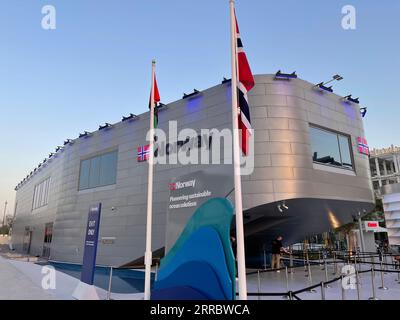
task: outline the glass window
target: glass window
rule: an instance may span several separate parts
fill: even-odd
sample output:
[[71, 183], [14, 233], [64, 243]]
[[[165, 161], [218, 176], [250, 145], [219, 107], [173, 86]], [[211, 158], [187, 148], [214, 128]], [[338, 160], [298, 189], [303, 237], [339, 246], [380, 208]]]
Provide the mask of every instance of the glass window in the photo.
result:
[[310, 126], [310, 133], [311, 143], [313, 155], [312, 157], [314, 162], [330, 165], [346, 168], [353, 169], [353, 162], [351, 154], [352, 153], [351, 148], [350, 137], [346, 135], [334, 132], [327, 129], [317, 128], [319, 127]]
[[118, 152], [114, 151], [82, 161], [81, 164], [80, 173], [79, 190], [94, 188], [102, 186], [111, 185], [116, 183], [117, 164]]
[[81, 162], [80, 175], [79, 190], [81, 190], [89, 188], [89, 180], [90, 164], [90, 160], [85, 160]]
[[32, 209], [34, 210], [36, 209], [47, 205], [49, 200], [50, 179], [51, 178], [47, 178], [47, 179], [38, 184], [34, 187], [34, 192], [32, 204]]

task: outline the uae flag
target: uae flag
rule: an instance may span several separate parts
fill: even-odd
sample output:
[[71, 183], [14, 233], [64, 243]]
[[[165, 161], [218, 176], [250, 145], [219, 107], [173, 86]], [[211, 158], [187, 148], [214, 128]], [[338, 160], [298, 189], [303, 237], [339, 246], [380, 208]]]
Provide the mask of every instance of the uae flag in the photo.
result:
[[236, 33], [236, 57], [237, 75], [238, 79], [237, 83], [238, 99], [238, 105], [240, 110], [238, 122], [241, 135], [241, 148], [244, 155], [248, 155], [249, 151], [249, 141], [252, 127], [251, 126], [250, 113], [247, 94], [254, 86], [255, 82], [245, 53], [243, 48], [243, 44], [241, 40], [239, 29], [235, 13]]
[[[160, 102], [160, 96], [158, 88], [155, 73], [154, 75], [154, 82], [152, 85], [153, 88], [154, 86], [154, 124], [154, 128], [157, 128], [158, 122], [158, 102]], [[151, 95], [151, 91], [150, 90], [149, 108], [151, 111], [151, 101], [152, 97]]]

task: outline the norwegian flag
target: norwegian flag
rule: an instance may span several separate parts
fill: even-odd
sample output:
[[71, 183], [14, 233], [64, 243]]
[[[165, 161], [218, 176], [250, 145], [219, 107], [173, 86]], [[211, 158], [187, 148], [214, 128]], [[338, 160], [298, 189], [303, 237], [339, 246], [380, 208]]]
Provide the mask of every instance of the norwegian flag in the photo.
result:
[[241, 134], [241, 148], [244, 155], [248, 155], [249, 149], [249, 141], [251, 133], [252, 125], [251, 127], [250, 112], [248, 102], [248, 98], [247, 93], [253, 88], [255, 83], [247, 58], [243, 48], [243, 44], [241, 40], [239, 29], [235, 12], [236, 34], [236, 43], [237, 61], [236, 61], [238, 76], [238, 80], [237, 84], [238, 88], [238, 105], [240, 109], [239, 120], [239, 127]]
[[[157, 128], [158, 122], [158, 102], [160, 102], [160, 96], [158, 88], [155, 73], [154, 76], [154, 128]], [[149, 109], [151, 109], [151, 98], [152, 100], [151, 94], [151, 90], [150, 92], [149, 105]]]
[[149, 156], [150, 150], [150, 145], [146, 145], [144, 146], [139, 146], [138, 149], [137, 156], [137, 160], [138, 162], [142, 162], [147, 161]]
[[369, 147], [365, 138], [361, 137], [357, 137], [357, 145], [359, 153], [367, 155], [369, 155]]

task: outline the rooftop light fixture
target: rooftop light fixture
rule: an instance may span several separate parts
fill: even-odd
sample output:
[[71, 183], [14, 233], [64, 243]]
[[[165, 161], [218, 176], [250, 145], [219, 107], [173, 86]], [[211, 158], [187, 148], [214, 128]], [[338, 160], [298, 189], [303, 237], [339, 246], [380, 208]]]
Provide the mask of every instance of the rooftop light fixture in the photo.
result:
[[159, 110], [161, 109], [165, 109], [169, 106], [165, 104], [164, 104], [160, 102], [159, 102], [157, 106], [158, 111]]
[[221, 84], [225, 84], [226, 83], [231, 82], [231, 79], [226, 79], [228, 78], [223, 77], [223, 79], [221, 83]]
[[322, 91], [333, 92], [332, 86], [329, 87], [326, 85], [334, 81], [339, 81], [343, 80], [343, 77], [338, 74], [335, 74], [332, 78], [331, 80], [325, 82], [321, 82], [314, 86], [314, 88], [317, 88], [321, 90]]
[[351, 94], [349, 95], [348, 95], [344, 97], [343, 96], [343, 100], [355, 103], [355, 104], [359, 104], [360, 102], [359, 103], [359, 98], [353, 98]]
[[194, 89], [192, 93], [188, 94], [184, 93], [183, 96], [182, 100], [183, 99], [185, 99], [193, 96], [199, 93], [200, 93], [200, 91], [196, 89]]
[[49, 155], [49, 158], [52, 158], [55, 154], [51, 152]]
[[79, 138], [89, 137], [91, 134], [90, 132], [86, 131], [84, 131], [84, 133], [79, 134]]
[[62, 146], [57, 146], [55, 149], [55, 151], [56, 153], [64, 149], [63, 148]]
[[72, 145], [74, 143], [72, 139], [66, 139], [64, 142], [64, 146], [68, 145], [68, 144]]
[[365, 117], [367, 112], [367, 108], [365, 107], [361, 108], [360, 107], [360, 112], [363, 119]]
[[122, 118], [123, 123], [125, 121], [131, 120], [135, 120], [139, 118], [137, 115], [130, 113], [130, 115], [125, 117], [124, 115]]
[[279, 71], [275, 74], [275, 78], [273, 79], [278, 80], [278, 79], [285, 80], [295, 79], [299, 76], [296, 75], [296, 71], [294, 71], [294, 72], [290, 74], [284, 73], [281, 72], [281, 70], [277, 70]]
[[108, 129], [106, 128], [110, 128], [113, 126], [109, 123], [105, 123], [102, 127], [102, 125], [99, 126], [99, 130]]

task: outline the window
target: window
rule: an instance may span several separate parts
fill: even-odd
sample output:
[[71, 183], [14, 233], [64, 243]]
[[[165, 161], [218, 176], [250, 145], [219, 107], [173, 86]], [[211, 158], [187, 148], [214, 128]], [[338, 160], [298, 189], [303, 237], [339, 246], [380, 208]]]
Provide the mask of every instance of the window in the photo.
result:
[[318, 163], [340, 167], [348, 169], [354, 169], [353, 162], [351, 144], [349, 136], [325, 129], [319, 128], [314, 126], [310, 126], [310, 133], [313, 156], [313, 161]]
[[105, 154], [81, 161], [80, 172], [79, 186], [79, 190], [89, 189], [104, 186], [111, 185], [116, 183], [117, 163], [118, 151], [114, 151]]
[[35, 186], [34, 190], [33, 201], [32, 210], [33, 210], [46, 206], [48, 203], [49, 197], [50, 177]]

